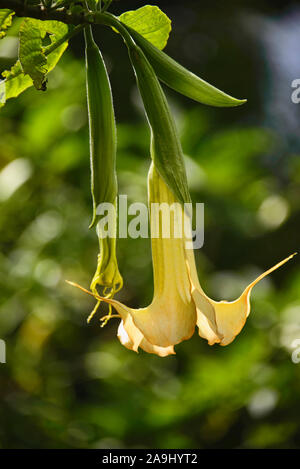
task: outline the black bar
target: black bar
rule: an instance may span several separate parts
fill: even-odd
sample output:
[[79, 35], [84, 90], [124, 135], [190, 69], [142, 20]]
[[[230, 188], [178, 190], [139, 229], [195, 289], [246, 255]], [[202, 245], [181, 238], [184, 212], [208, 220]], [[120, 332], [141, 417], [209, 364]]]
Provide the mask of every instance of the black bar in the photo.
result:
[[39, 449], [4, 449], [0, 451], [0, 461], [1, 467], [5, 467], [2, 463], [3, 461], [2, 456], [10, 464], [19, 463], [23, 465], [28, 463], [30, 468], [38, 467], [40, 469], [42, 463], [53, 464], [68, 464], [68, 467], [92, 468], [118, 466], [129, 468], [148, 467], [160, 465], [164, 466], [173, 465], [196, 467], [206, 463], [216, 465], [222, 462], [230, 465], [234, 462], [235, 466], [253, 462], [257, 460], [261, 461], [262, 456], [268, 457], [268, 464], [272, 463], [270, 458], [275, 457], [278, 464], [280, 456], [285, 463], [289, 455], [287, 450], [282, 450], [278, 449], [274, 450], [228, 449], [157, 449], [93, 449], [47, 449], [43, 450]]

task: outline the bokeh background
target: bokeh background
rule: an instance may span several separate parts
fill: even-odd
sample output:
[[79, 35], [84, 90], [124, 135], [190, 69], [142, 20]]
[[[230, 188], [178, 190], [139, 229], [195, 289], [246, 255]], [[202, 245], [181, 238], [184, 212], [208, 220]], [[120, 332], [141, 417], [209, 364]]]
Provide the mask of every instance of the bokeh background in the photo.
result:
[[[228, 347], [210, 347], [195, 334], [192, 339], [177, 346], [177, 355], [162, 359], [142, 352], [135, 354], [122, 347], [116, 337], [117, 319], [100, 330], [98, 317], [88, 327], [86, 319], [93, 306], [93, 300], [65, 283], [67, 278], [88, 286], [95, 269], [98, 246], [95, 232], [88, 229], [91, 213], [87, 118], [82, 37], [74, 39], [58, 66], [49, 76], [47, 93], [28, 90], [18, 100], [10, 100], [0, 114], [0, 336], [7, 343], [7, 364], [0, 364], [0, 448], [300, 448], [300, 364], [292, 363], [293, 341], [300, 338], [300, 274], [298, 257], [258, 285], [253, 292], [251, 315], [239, 337]], [[300, 32], [300, 8], [296, 1], [232, 0], [225, 2], [211, 1], [154, 1], [172, 18], [173, 28], [166, 52], [205, 79], [238, 98], [248, 98], [248, 103], [241, 108], [225, 109], [208, 108], [166, 90], [181, 134], [193, 200], [205, 203], [205, 245], [197, 254], [199, 277], [207, 293], [215, 299], [233, 299], [258, 274], [299, 248], [300, 211], [300, 106], [291, 102], [291, 82], [300, 76], [299, 42]], [[149, 134], [125, 48], [119, 36], [104, 27], [94, 32], [110, 71], [118, 126], [118, 171], [120, 194], [128, 194], [129, 202], [146, 200], [146, 176], [149, 165]], [[131, 306], [144, 306], [151, 300], [153, 289], [150, 240], [123, 240], [118, 243], [119, 264], [126, 285], [118, 297]], [[17, 53], [17, 19], [8, 37], [0, 41], [0, 71], [13, 64]], [[144, 5], [139, 1], [114, 1], [111, 11], [117, 14]]]

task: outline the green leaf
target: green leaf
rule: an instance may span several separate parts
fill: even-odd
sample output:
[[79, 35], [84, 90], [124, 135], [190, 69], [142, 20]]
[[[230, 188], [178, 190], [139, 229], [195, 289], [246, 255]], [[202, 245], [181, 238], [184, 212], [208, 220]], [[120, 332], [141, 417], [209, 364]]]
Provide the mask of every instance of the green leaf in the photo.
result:
[[[47, 47], [43, 47], [43, 40], [46, 36], [47, 32], [50, 36], [51, 46], [58, 40], [62, 38], [68, 31], [68, 26], [63, 23], [56, 21], [42, 21], [30, 18], [26, 18], [23, 22], [20, 28], [20, 41], [19, 58], [24, 74], [28, 74], [31, 78], [35, 87], [39, 90], [46, 90], [46, 75], [48, 72], [51, 64], [51, 60], [47, 59], [46, 55]], [[53, 52], [54, 56], [59, 58], [65, 49], [65, 44], [62, 44]], [[54, 60], [57, 64], [57, 60], [54, 57]]]
[[[9, 70], [2, 73], [4, 80], [0, 81], [0, 108], [4, 105], [8, 99], [13, 98], [18, 96], [29, 87], [33, 86], [33, 80], [29, 74], [25, 74], [19, 59], [14, 66]], [[33, 20], [43, 24], [43, 29], [40, 27], [41, 34], [45, 36], [46, 32], [50, 32], [50, 36], [51, 44], [43, 49], [45, 55], [47, 60], [45, 67], [47, 74], [55, 67], [63, 53], [66, 49], [68, 45], [67, 41], [64, 42], [51, 52], [52, 49], [56, 42], [64, 36], [68, 32], [68, 27], [62, 23], [54, 21], [43, 21]]]
[[44, 35], [47, 33], [49, 33], [52, 44], [53, 43], [57, 40], [62, 38], [64, 35], [68, 33], [69, 29], [68, 25], [59, 21], [49, 20], [46, 21], [34, 20], [39, 23], [39, 26], [42, 33]]
[[12, 20], [14, 13], [12, 10], [8, 9], [3, 9], [1, 10], [0, 11], [0, 39], [2, 39], [6, 34], [7, 29], [11, 26]]
[[6, 103], [7, 99], [11, 98], [16, 97], [28, 88], [33, 85], [32, 80], [29, 75], [23, 75], [22, 68], [20, 62], [21, 61], [17, 61], [15, 65], [8, 71], [4, 71], [1, 75], [6, 79], [0, 82], [0, 108]]
[[[47, 58], [47, 72], [49, 73], [56, 65], [67, 48], [68, 46], [68, 41], [64, 41], [62, 44], [55, 48], [55, 45], [58, 44], [58, 41], [62, 40], [64, 36], [68, 33], [69, 27], [65, 24], [61, 22], [55, 21], [43, 21], [44, 30], [45, 34], [48, 33], [50, 34], [50, 38], [51, 44], [43, 49]], [[51, 52], [52, 48], [54, 50]]]
[[37, 21], [32, 19], [27, 18], [22, 22], [20, 29], [20, 39], [19, 58], [24, 74], [28, 74], [32, 78], [34, 86], [39, 90], [41, 89], [45, 89], [46, 85], [46, 80], [45, 76], [47, 71], [47, 59], [44, 53], [42, 43], [42, 35]]
[[136, 31], [156, 47], [161, 50], [166, 46], [171, 29], [171, 21], [166, 14], [161, 11], [157, 6], [146, 5], [136, 10], [123, 13], [118, 19], [123, 23]]
[[140, 46], [156, 73], [159, 79], [172, 89], [194, 100], [207, 105], [219, 107], [229, 107], [238, 106], [244, 104], [246, 100], [239, 100], [227, 94], [208, 83], [182, 66], [166, 54], [153, 45], [134, 29], [128, 27], [129, 32], [136, 43]]

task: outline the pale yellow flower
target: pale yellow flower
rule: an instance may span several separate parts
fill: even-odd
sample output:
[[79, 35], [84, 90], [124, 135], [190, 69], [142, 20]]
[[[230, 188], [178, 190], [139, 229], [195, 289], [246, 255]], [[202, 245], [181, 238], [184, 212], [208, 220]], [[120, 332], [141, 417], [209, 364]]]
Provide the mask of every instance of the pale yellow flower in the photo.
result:
[[[154, 295], [152, 303], [145, 308], [135, 309], [130, 308], [115, 300], [106, 300], [115, 307], [122, 320], [118, 332], [118, 336], [122, 344], [131, 349], [137, 351], [139, 347], [148, 352], [164, 356], [174, 353], [173, 346], [189, 338], [193, 335], [196, 323], [196, 310], [194, 301], [191, 295], [191, 291], [189, 273], [186, 267], [184, 243], [182, 238], [174, 238], [174, 226], [176, 222], [178, 213], [182, 210], [180, 204], [176, 202], [170, 223], [170, 238], [163, 238], [160, 212], [151, 213], [151, 233], [159, 233], [157, 238], [151, 237], [154, 284]], [[149, 174], [149, 208], [154, 203], [165, 203], [169, 206], [175, 202], [174, 196], [152, 165]]]
[[[191, 239], [191, 235], [186, 236], [184, 228], [190, 225], [189, 215], [183, 211], [182, 206], [176, 201], [175, 197], [152, 164], [149, 173], [148, 183], [149, 187], [149, 204], [151, 216], [151, 237], [154, 285], [154, 296], [150, 306], [138, 309], [133, 309], [112, 298], [103, 298], [94, 293], [88, 292], [100, 301], [104, 301], [115, 307], [118, 315], [110, 315], [104, 318], [105, 322], [112, 317], [121, 317], [121, 322], [118, 329], [118, 337], [121, 343], [129, 349], [137, 352], [139, 348], [149, 353], [153, 353], [163, 357], [174, 353], [174, 346], [187, 339], [193, 335], [196, 324], [200, 336], [206, 339], [210, 345], [217, 343], [224, 345], [231, 343], [243, 327], [250, 312], [250, 293], [256, 283], [289, 260], [293, 255], [280, 262], [257, 278], [248, 286], [237, 300], [231, 302], [223, 301], [218, 302], [209, 298], [202, 289], [198, 279], [193, 250], [187, 248], [187, 239]], [[174, 208], [167, 213], [172, 215], [170, 219], [169, 238], [163, 236], [162, 212], [152, 210], [152, 203], [161, 204], [165, 203]], [[182, 230], [182, 236], [178, 235]]]

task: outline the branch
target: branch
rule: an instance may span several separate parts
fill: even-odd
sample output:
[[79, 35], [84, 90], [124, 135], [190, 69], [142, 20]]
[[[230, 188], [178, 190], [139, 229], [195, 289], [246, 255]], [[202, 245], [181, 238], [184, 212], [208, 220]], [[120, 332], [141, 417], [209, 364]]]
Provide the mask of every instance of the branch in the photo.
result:
[[23, 17], [29, 17], [42, 20], [56, 20], [67, 24], [71, 24], [75, 26], [93, 24], [98, 24], [113, 27], [118, 30], [123, 37], [129, 41], [130, 37], [127, 31], [117, 17], [107, 12], [100, 12], [82, 11], [82, 13], [73, 13], [65, 8], [58, 9], [46, 8], [41, 5], [34, 6], [32, 5], [26, 5], [26, 1], [16, 0], [0, 0], [0, 9], [10, 9], [15, 12], [16, 16]]
[[55, 20], [63, 22], [69, 24], [77, 25], [82, 24], [90, 24], [95, 23], [94, 14], [90, 12], [84, 12], [81, 14], [71, 12], [65, 8], [57, 9], [46, 8], [41, 5], [26, 5], [26, 1], [16, 0], [0, 0], [0, 9], [10, 9], [14, 11], [17, 16], [22, 17], [29, 17], [38, 19], [43, 20]]
[[82, 26], [90, 24], [100, 24], [117, 29], [127, 44], [129, 46], [133, 40], [124, 25], [113, 14], [106, 12], [96, 12], [84, 11], [80, 14], [71, 12], [65, 8], [59, 9], [46, 8], [40, 5], [36, 6], [28, 5], [20, 0], [0, 0], [0, 9], [12, 9], [18, 17], [29, 17], [42, 20], [55, 20], [76, 26]]

